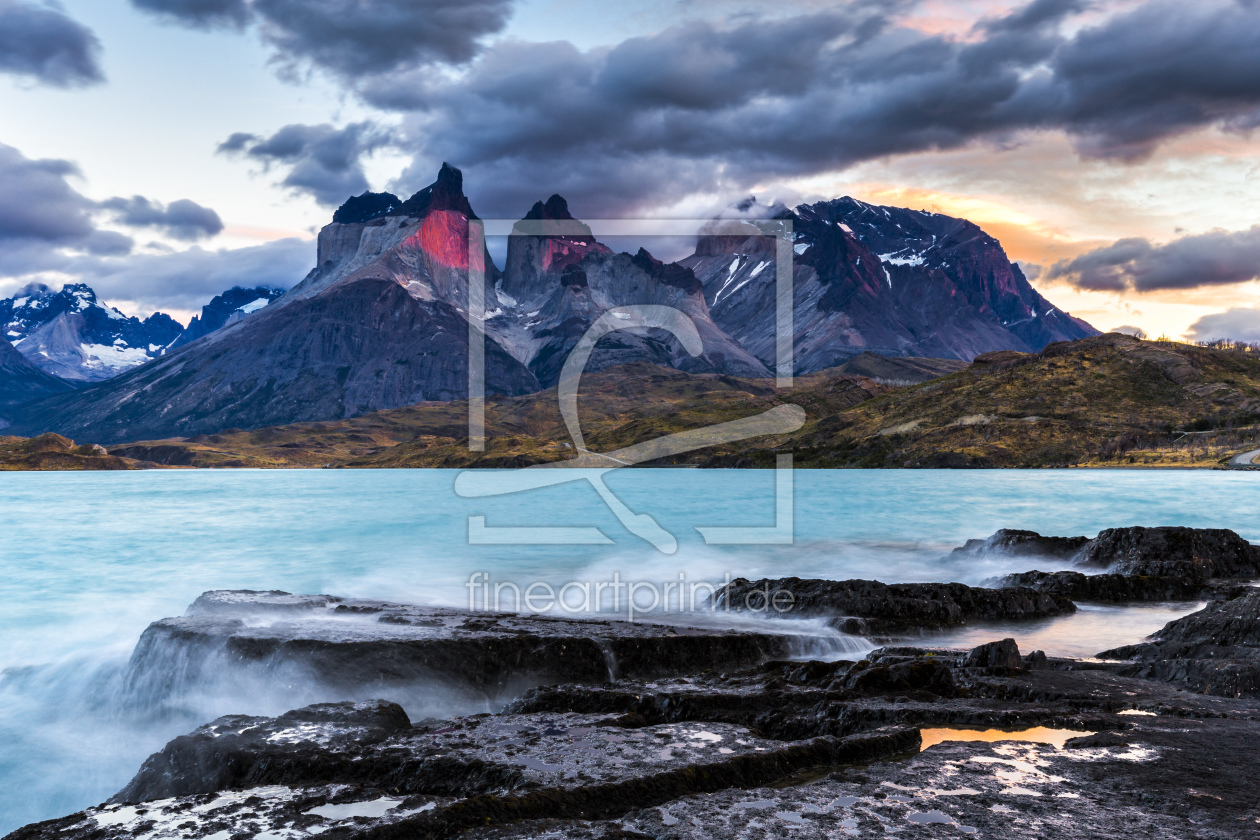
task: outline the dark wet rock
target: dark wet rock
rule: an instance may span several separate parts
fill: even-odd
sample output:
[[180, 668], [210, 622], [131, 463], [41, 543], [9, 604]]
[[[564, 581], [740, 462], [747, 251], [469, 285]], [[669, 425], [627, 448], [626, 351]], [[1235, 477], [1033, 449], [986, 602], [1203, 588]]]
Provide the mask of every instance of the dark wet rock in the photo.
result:
[[1113, 688], [1092, 697], [1092, 690], [1073, 693], [1059, 684], [1066, 678], [1073, 687], [1083, 680], [1078, 673], [1069, 677], [1049, 671], [1033, 676], [1026, 671], [962, 668], [966, 653], [952, 650], [891, 647], [875, 650], [859, 662], [770, 662], [753, 671], [604, 686], [553, 685], [530, 690], [506, 709], [505, 714], [571, 713], [605, 714], [614, 725], [632, 727], [666, 722], [715, 721], [744, 725], [775, 739], [797, 739], [824, 734], [840, 737], [881, 726], [910, 725], [1005, 727], [1048, 725], [1087, 730], [1097, 725], [1114, 725], [1106, 715], [1133, 702], [1130, 697], [1108, 698]]
[[[764, 787], [688, 797], [608, 821], [572, 820], [484, 827], [460, 836], [466, 840], [520, 840], [537, 837], [561, 840], [601, 838], [622, 830], [662, 840], [761, 840], [768, 837], [821, 838], [882, 836], [1013, 838], [1032, 840], [1094, 840], [1119, 836], [1187, 840], [1217, 840], [1252, 836], [1259, 811], [1244, 779], [1252, 763], [1243, 744], [1225, 744], [1255, 726], [1215, 720], [1195, 732], [1169, 731], [1158, 725], [1145, 727], [1127, 744], [1057, 747], [1021, 741], [990, 743], [943, 742], [905, 760], [834, 772], [820, 779], [787, 787]], [[1219, 755], [1208, 743], [1224, 747]]]
[[972, 540], [954, 552], [978, 557], [990, 554], [1042, 557], [1091, 569], [1105, 569], [1104, 573], [1087, 574], [1068, 570], [1051, 572], [1033, 571], [1003, 576], [985, 582], [996, 587], [1024, 587], [1078, 601], [1115, 603], [1229, 598], [1229, 587], [1219, 582], [1260, 578], [1260, 546], [1250, 544], [1233, 531], [1222, 529], [1197, 529], [1181, 527], [1132, 527], [1103, 530], [1095, 539], [1047, 537], [1028, 531], [1000, 530], [987, 540]]
[[942, 697], [952, 697], [956, 690], [951, 670], [943, 662], [921, 659], [915, 659], [891, 664], [852, 669], [844, 684], [845, 688], [862, 694], [883, 693], [926, 693]]
[[[135, 780], [106, 807], [22, 830], [25, 837], [102, 838], [134, 837], [159, 825], [180, 825], [180, 837], [234, 836], [245, 830], [326, 829], [330, 821], [362, 815], [356, 826], [373, 836], [448, 837], [473, 827], [537, 819], [616, 818], [638, 808], [654, 807], [683, 796], [738, 787], [773, 784], [812, 768], [866, 763], [918, 750], [920, 738], [914, 727], [879, 728], [846, 737], [818, 737], [789, 742], [769, 740], [746, 727], [712, 722], [661, 724], [628, 731], [591, 716], [559, 714], [466, 717], [412, 728], [389, 703], [328, 705], [295, 711], [278, 718], [224, 718], [176, 741], [150, 760]], [[226, 814], [216, 807], [225, 802], [237, 805]]]
[[[1260, 701], [1188, 691], [1140, 672], [1150, 661], [1107, 662], [1020, 655], [1013, 640], [1004, 639], [967, 651], [896, 644], [829, 661], [783, 657], [744, 666], [690, 662], [671, 677], [650, 668], [529, 688], [500, 712], [419, 721], [415, 709], [385, 701], [325, 703], [273, 717], [231, 715], [168, 743], [110, 804], [22, 829], [5, 840], [290, 840], [321, 833], [330, 840], [591, 838], [738, 838], [972, 834], [983, 837], [1090, 839], [1115, 835], [1205, 839], [1251, 837], [1260, 815], [1254, 796], [1254, 744], [1260, 733]], [[210, 592], [163, 632], [192, 639], [240, 637], [246, 650], [258, 640], [244, 631], [263, 629], [262, 642], [294, 643], [303, 669], [330, 664], [304, 651], [349, 645], [336, 660], [357, 679], [394, 680], [352, 661], [364, 637], [421, 651], [456, 640], [484, 658], [466, 672], [483, 674], [506, 638], [528, 637], [537, 649], [559, 639], [570, 656], [582, 635], [608, 645], [655, 645], [656, 634], [701, 640], [693, 650], [712, 653], [713, 629], [556, 620], [435, 610], [325, 596]], [[1240, 661], [1260, 646], [1260, 592], [1251, 592], [1170, 624], [1151, 645], [1179, 645], [1205, 662], [1225, 651]], [[955, 741], [974, 729], [1006, 729], [1012, 740], [993, 743]], [[1056, 730], [1061, 747], [1019, 739], [1033, 726]], [[199, 661], [180, 643], [165, 669]], [[272, 660], [276, 678], [310, 670], [289, 672]]]
[[1197, 529], [1180, 527], [1105, 529], [1082, 549], [1075, 562], [1082, 567], [1106, 568], [1115, 573], [1133, 575], [1177, 576], [1193, 580], [1223, 578], [1260, 578], [1260, 546], [1252, 545], [1233, 531], [1225, 529]]
[[298, 703], [327, 698], [363, 700], [379, 697], [401, 701], [440, 685], [462, 695], [467, 704], [500, 705], [531, 686], [559, 682], [606, 682], [614, 676], [645, 677], [744, 667], [834, 645], [840, 638], [794, 634], [784, 625], [767, 626], [767, 632], [739, 632], [726, 628], [477, 612], [275, 592], [220, 591], [202, 594], [183, 617], [158, 620], [145, 631], [131, 658], [128, 680], [137, 703], [165, 702], [205, 686], [237, 679]]
[[1008, 638], [999, 641], [991, 642], [977, 647], [968, 652], [963, 662], [964, 667], [992, 669], [996, 671], [1006, 671], [1022, 669], [1025, 665], [1014, 639]]
[[1260, 698], [1260, 590], [1251, 589], [1248, 593], [1230, 600], [1211, 603], [1202, 610], [1172, 622], [1153, 635], [1151, 642], [1112, 649], [1098, 654], [1099, 658], [1125, 660], [1131, 663], [1121, 672], [1134, 676], [1168, 681], [1210, 694], [1228, 697]]
[[[392, 736], [411, 730], [411, 723], [401, 706], [383, 701], [360, 703], [322, 704], [290, 712], [274, 719], [238, 715], [223, 717], [173, 741], [146, 761], [139, 774], [110, 801], [114, 803], [140, 802], [277, 783], [307, 782], [315, 784], [346, 781], [351, 777], [363, 778], [371, 772], [362, 759], [362, 749], [379, 743]], [[318, 756], [312, 756], [312, 746], [318, 746]]]
[[1044, 651], [1036, 650], [1023, 657], [1023, 667], [1032, 670], [1042, 670], [1050, 667], [1049, 660]]
[[986, 539], [971, 539], [963, 546], [954, 550], [952, 554], [969, 556], [997, 554], [1012, 557], [1032, 557], [1059, 560], [1068, 560], [1078, 553], [1089, 541], [1087, 537], [1060, 537], [1044, 536], [1032, 531], [1011, 529], [1001, 529]]
[[1030, 571], [997, 578], [993, 583], [1002, 587], [1022, 587], [1067, 597], [1074, 601], [1110, 603], [1195, 600], [1210, 595], [1214, 587], [1202, 580], [1162, 575], [1141, 575], [1108, 573], [1091, 575], [1073, 571], [1046, 572]]
[[1067, 597], [1023, 588], [985, 589], [957, 583], [885, 584], [875, 581], [854, 580], [844, 581], [807, 580], [792, 577], [775, 580], [760, 580], [752, 582], [739, 577], [717, 595], [722, 609], [757, 612], [770, 617], [826, 617], [831, 625], [844, 632], [863, 635], [882, 635], [945, 628], [976, 621], [1002, 621], [1044, 618], [1073, 613], [1076, 607]]

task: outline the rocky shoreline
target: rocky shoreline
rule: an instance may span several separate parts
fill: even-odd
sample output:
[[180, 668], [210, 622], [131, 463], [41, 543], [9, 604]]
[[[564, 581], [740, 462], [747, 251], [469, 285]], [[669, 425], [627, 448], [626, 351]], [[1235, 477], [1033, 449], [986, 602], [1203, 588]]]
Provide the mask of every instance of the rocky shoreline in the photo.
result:
[[[20, 829], [5, 840], [255, 840], [441, 838], [722, 838], [910, 836], [1242, 838], [1260, 833], [1260, 811], [1251, 780], [1259, 764], [1251, 746], [1260, 734], [1260, 589], [1260, 550], [1230, 532], [1132, 528], [1107, 531], [1091, 541], [1006, 531], [958, 550], [977, 556], [997, 552], [1049, 562], [1052, 571], [1028, 571], [991, 588], [864, 581], [738, 580], [718, 595], [717, 611], [757, 612], [756, 592], [790, 591], [795, 614], [771, 621], [736, 615], [725, 622], [636, 622], [499, 614], [277, 592], [207, 592], [181, 617], [158, 620], [144, 633], [129, 665], [128, 688], [137, 703], [176, 704], [198, 685], [259, 692], [295, 709], [280, 715], [227, 715], [169, 742], [108, 804]], [[1080, 601], [1161, 600], [1171, 592], [1209, 602], [1146, 640], [1079, 661], [1020, 651], [1012, 638], [961, 651], [913, 646], [915, 634], [979, 621], [1014, 621], [1070, 614]], [[445, 713], [433, 714], [424, 692], [442, 694]]]

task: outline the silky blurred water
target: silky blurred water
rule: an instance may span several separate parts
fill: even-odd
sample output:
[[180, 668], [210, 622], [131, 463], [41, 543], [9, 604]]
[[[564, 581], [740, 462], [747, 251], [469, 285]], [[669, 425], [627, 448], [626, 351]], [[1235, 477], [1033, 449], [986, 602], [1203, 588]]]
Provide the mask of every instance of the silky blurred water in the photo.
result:
[[[643, 469], [610, 473], [605, 482], [633, 511], [649, 514], [680, 540], [678, 553], [666, 556], [626, 531], [586, 481], [499, 497], [463, 500], [452, 491], [457, 471], [162, 471], [115, 473], [0, 473], [0, 834], [32, 820], [53, 817], [102, 800], [124, 784], [147, 754], [202, 720], [193, 717], [141, 720], [110, 704], [118, 673], [140, 633], [151, 620], [181, 613], [198, 594], [212, 588], [276, 589], [468, 606], [467, 579], [475, 571], [518, 584], [612, 579], [649, 581], [722, 580], [724, 576], [784, 576], [977, 583], [997, 573], [1026, 570], [1029, 562], [950, 562], [944, 555], [963, 542], [1008, 526], [1058, 535], [1093, 534], [1107, 526], [1176, 525], [1229, 528], [1260, 542], [1260, 474], [1217, 471], [796, 471], [794, 545], [707, 547], [695, 526], [768, 526], [774, 523], [774, 472]], [[1076, 626], [1071, 618], [1027, 629], [1034, 647], [1080, 651], [1132, 642], [1195, 605], [1085, 612]], [[605, 546], [470, 546], [468, 516], [483, 515], [490, 526], [596, 526], [615, 542]], [[251, 712], [251, 697], [240, 697], [235, 712]]]

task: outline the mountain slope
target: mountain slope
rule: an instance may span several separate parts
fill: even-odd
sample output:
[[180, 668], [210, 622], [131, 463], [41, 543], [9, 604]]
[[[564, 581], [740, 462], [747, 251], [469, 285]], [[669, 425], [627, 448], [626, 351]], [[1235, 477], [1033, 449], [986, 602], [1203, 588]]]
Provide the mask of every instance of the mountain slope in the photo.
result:
[[[105, 442], [215, 432], [231, 427], [253, 428], [278, 423], [348, 417], [378, 409], [426, 401], [457, 399], [467, 394], [467, 323], [463, 315], [466, 305], [468, 207], [459, 171], [444, 166], [437, 181], [395, 209], [400, 215], [325, 226], [318, 240], [319, 265], [287, 295], [243, 320], [228, 325], [141, 368], [80, 393], [34, 403], [13, 430], [48, 431]], [[487, 390], [517, 395], [537, 390], [539, 384], [526, 367], [490, 341], [486, 349]], [[497, 275], [487, 265], [487, 282]]]
[[0, 299], [0, 323], [6, 337], [36, 366], [63, 379], [87, 382], [101, 381], [155, 358], [184, 329], [169, 316], [159, 312], [142, 321], [99, 302], [93, 290], [85, 284], [67, 284], [57, 293], [42, 284], [30, 284], [10, 299]]
[[65, 393], [74, 389], [72, 385], [35, 367], [5, 339], [0, 338], [0, 429], [10, 426], [16, 413], [11, 409], [19, 404], [50, 395]]

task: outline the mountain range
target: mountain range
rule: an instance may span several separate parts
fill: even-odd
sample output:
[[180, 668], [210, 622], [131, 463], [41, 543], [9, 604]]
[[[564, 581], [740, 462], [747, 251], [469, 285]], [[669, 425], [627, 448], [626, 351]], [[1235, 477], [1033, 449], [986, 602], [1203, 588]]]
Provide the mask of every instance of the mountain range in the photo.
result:
[[262, 287], [253, 289], [233, 288], [216, 297], [185, 327], [160, 311], [143, 320], [127, 316], [115, 308], [100, 302], [87, 284], [68, 284], [56, 292], [42, 283], [29, 284], [12, 297], [0, 300], [0, 330], [11, 344], [37, 368], [74, 384], [104, 381], [207, 334], [264, 307], [284, 294], [282, 290]]
[[142, 321], [99, 302], [94, 291], [85, 284], [68, 284], [56, 293], [45, 284], [34, 283], [25, 287], [12, 298], [0, 300], [0, 325], [5, 337], [30, 361], [44, 371], [73, 382], [94, 382], [108, 379], [157, 355], [183, 331], [183, 326], [160, 311]]
[[[316, 267], [285, 295], [238, 302], [258, 289], [212, 303], [190, 327], [145, 350], [156, 357], [103, 382], [23, 404], [12, 430], [24, 434], [51, 431], [106, 443], [214, 433], [227, 429], [346, 418], [376, 410], [466, 397], [468, 392], [468, 270], [484, 271], [486, 392], [515, 397], [554, 386], [565, 358], [596, 319], [611, 307], [642, 304], [667, 306], [687, 314], [704, 344], [694, 357], [672, 334], [653, 327], [619, 331], [600, 340], [586, 369], [644, 362], [694, 373], [758, 378], [771, 375], [775, 362], [775, 240], [737, 219], [701, 233], [694, 255], [673, 264], [646, 252], [616, 253], [593, 236], [557, 195], [533, 205], [510, 237], [502, 271], [486, 252], [468, 252], [468, 220], [477, 218], [463, 191], [463, 174], [444, 163], [435, 182], [404, 201], [388, 193], [368, 193], [348, 200], [318, 234]], [[761, 208], [765, 215], [790, 220], [794, 229], [795, 363], [798, 375], [836, 367], [864, 353], [964, 360], [996, 350], [1038, 351], [1047, 343], [1096, 335], [1094, 328], [1059, 311], [1040, 296], [992, 238], [970, 222], [935, 214], [869, 205], [844, 198], [795, 208]], [[27, 343], [51, 321], [32, 330], [24, 321], [12, 329], [29, 359]]]

